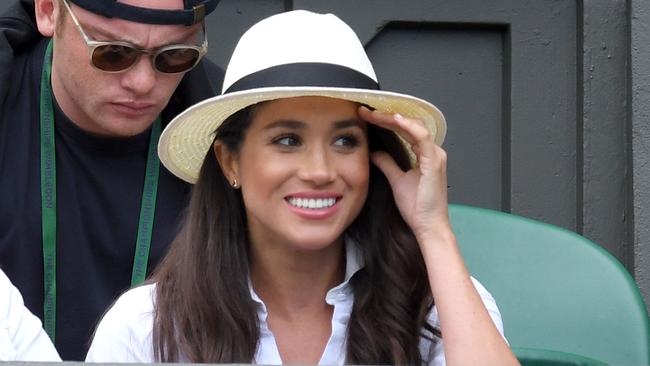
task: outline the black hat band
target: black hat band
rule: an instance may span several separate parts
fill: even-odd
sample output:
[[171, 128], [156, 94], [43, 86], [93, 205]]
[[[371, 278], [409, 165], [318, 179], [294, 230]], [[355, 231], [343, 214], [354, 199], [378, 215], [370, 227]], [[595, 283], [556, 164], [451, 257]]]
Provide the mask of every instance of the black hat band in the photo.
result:
[[214, 10], [219, 2], [219, 0], [206, 0], [201, 2], [197, 1], [195, 5], [185, 3], [186, 9], [180, 10], [155, 9], [140, 7], [118, 2], [115, 0], [69, 0], [73, 3], [91, 12], [110, 18], [118, 18], [135, 22], [148, 24], [167, 25], [191, 25], [203, 21], [203, 18]]
[[376, 90], [380, 89], [379, 84], [367, 75], [353, 69], [339, 65], [324, 63], [289, 63], [270, 67], [250, 74], [240, 79], [231, 85], [223, 94], [239, 91], [268, 87], [325, 87], [348, 88]]

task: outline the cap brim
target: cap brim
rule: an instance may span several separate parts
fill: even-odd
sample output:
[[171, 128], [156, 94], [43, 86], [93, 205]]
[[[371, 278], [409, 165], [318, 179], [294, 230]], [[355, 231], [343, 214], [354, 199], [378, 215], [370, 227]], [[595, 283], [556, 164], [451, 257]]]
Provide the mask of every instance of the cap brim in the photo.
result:
[[[388, 91], [324, 87], [269, 87], [235, 92], [210, 98], [194, 105], [180, 114], [170, 122], [161, 135], [158, 147], [158, 154], [163, 165], [176, 176], [190, 183], [195, 183], [207, 152], [211, 147], [217, 127], [226, 119], [235, 113], [247, 107], [261, 102], [284, 98], [307, 96], [318, 96], [342, 99], [365, 104], [377, 110], [393, 113], [398, 113], [404, 116], [422, 120], [429, 129], [436, 143], [441, 146], [446, 134], [446, 124], [443, 114], [432, 104], [424, 100], [408, 95]], [[407, 146], [407, 141], [401, 140]]]

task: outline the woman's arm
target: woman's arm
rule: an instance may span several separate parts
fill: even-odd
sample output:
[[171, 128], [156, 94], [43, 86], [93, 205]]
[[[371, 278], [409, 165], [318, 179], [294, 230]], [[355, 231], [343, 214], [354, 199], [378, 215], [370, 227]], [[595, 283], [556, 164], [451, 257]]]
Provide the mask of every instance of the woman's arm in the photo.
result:
[[391, 185], [401, 215], [416, 235], [427, 269], [431, 290], [434, 295], [439, 318], [446, 361], [450, 365], [519, 365], [517, 360], [496, 328], [471, 280], [450, 226], [447, 205], [446, 152], [434, 143], [432, 136], [421, 121], [396, 115], [379, 112], [360, 107], [359, 114], [364, 120], [393, 131], [410, 143], [419, 165], [406, 172], [402, 171], [387, 153], [377, 151], [371, 155], [373, 163], [383, 171]]
[[440, 238], [418, 238], [426, 264], [431, 288], [434, 294], [442, 334], [445, 357], [449, 365], [479, 364], [484, 365], [500, 365], [519, 364], [495, 326], [471, 280], [455, 242], [454, 234], [446, 234], [450, 235], [447, 240]]

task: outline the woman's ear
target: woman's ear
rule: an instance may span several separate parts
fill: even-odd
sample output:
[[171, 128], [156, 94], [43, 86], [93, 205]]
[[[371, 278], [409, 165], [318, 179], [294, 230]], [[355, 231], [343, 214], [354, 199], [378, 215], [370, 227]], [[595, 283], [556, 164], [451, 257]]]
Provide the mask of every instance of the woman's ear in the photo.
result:
[[58, 5], [58, 0], [35, 0], [35, 16], [38, 29], [41, 34], [46, 37], [52, 37], [54, 34], [56, 26], [56, 20], [59, 15], [60, 17], [60, 8]]
[[238, 182], [240, 182], [239, 175], [239, 167], [237, 155], [230, 150], [226, 145], [218, 141], [213, 144], [213, 149], [214, 153], [224, 175], [229, 181], [233, 185], [238, 185]]

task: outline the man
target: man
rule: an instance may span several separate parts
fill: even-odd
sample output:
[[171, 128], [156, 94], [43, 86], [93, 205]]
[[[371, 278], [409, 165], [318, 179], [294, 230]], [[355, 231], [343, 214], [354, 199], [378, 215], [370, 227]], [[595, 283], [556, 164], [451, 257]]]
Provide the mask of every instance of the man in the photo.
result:
[[184, 108], [217, 93], [224, 72], [202, 58], [208, 46], [202, 19], [217, 6], [217, 0], [21, 0], [0, 17], [0, 266], [23, 294], [27, 307], [40, 318], [64, 360], [83, 360], [93, 329], [102, 313], [121, 292], [140, 283], [162, 257], [176, 230], [176, 226], [189, 187], [157, 164], [156, 147], [159, 130]]

